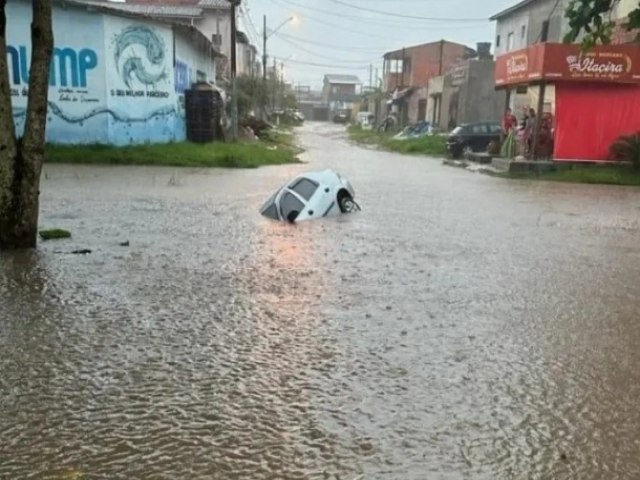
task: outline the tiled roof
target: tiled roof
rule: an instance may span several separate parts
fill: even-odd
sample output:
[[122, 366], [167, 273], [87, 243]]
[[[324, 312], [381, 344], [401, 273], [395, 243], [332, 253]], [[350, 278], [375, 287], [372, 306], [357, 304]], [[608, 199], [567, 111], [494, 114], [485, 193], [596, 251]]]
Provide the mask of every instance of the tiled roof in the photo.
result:
[[[100, 0], [84, 0], [79, 3], [107, 8], [112, 10], [141, 15], [148, 16], [179, 17], [200, 17], [203, 12], [202, 8], [195, 6], [191, 6], [185, 2], [155, 2], [125, 3], [108, 2]], [[176, 5], [166, 5], [170, 3], [176, 3]]]
[[226, 0], [201, 0], [197, 3], [199, 7], [204, 8], [211, 8], [226, 9], [230, 8], [230, 3]]
[[539, 0], [523, 0], [518, 3], [490, 17], [490, 20], [494, 21], [510, 15], [534, 3]]
[[329, 83], [352, 84], [361, 84], [360, 80], [357, 76], [353, 75], [328, 74], [327, 74], [325, 78]]

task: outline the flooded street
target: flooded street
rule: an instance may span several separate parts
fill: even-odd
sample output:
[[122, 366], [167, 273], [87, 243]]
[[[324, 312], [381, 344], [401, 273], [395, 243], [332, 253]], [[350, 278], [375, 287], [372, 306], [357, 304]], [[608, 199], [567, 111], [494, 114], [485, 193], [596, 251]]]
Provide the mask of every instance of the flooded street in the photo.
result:
[[[507, 181], [442, 166], [439, 160], [366, 150], [349, 144], [342, 126], [310, 123], [299, 133], [308, 164], [241, 171], [111, 167], [46, 166], [42, 189], [42, 227], [68, 228], [75, 236], [69, 241], [42, 244], [37, 252], [0, 254], [0, 479], [281, 479], [355, 480], [640, 479], [640, 190], [615, 187]], [[256, 212], [273, 190], [299, 171], [334, 166], [354, 183], [363, 213], [293, 226], [269, 223]], [[68, 255], [75, 248], [92, 248], [91, 256]]]

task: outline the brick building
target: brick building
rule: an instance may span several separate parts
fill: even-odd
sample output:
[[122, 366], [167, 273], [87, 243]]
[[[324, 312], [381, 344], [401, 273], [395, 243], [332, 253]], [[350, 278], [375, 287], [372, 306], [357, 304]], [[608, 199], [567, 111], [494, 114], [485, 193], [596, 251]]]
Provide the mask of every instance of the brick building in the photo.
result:
[[463, 59], [475, 56], [475, 50], [461, 44], [442, 40], [437, 42], [433, 42], [388, 52], [384, 56], [383, 74], [384, 82], [383, 87], [388, 94], [393, 94], [392, 109], [399, 117], [401, 124], [411, 123], [425, 119], [427, 107], [427, 86], [432, 78], [442, 75]]

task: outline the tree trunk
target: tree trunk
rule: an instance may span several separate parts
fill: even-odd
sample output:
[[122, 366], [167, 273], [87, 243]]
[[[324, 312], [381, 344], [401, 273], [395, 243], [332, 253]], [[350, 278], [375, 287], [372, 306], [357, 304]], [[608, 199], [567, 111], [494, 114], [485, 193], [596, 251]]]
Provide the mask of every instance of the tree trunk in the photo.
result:
[[6, 46], [6, 16], [5, 12], [6, 0], [0, 0], [0, 249], [35, 248], [37, 241], [37, 234], [39, 210], [39, 193], [40, 177], [44, 155], [50, 66], [53, 47], [52, 16], [51, 0], [32, 0], [33, 19], [31, 29], [32, 48], [28, 100], [24, 135], [21, 140], [16, 139], [12, 112]]

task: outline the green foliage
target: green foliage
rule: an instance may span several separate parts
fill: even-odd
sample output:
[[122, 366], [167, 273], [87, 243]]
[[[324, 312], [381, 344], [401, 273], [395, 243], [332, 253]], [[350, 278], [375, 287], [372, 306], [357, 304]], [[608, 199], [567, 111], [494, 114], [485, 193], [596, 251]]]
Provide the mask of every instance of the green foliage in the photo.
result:
[[[563, 40], [567, 43], [571, 43], [575, 41], [583, 34], [582, 44], [585, 49], [591, 48], [598, 44], [606, 44], [610, 43], [615, 23], [609, 20], [610, 14], [614, 7], [618, 4], [619, 0], [572, 0], [569, 5], [566, 11], [566, 15], [569, 21], [570, 30]], [[630, 31], [640, 27], [640, 2], [639, 0], [638, 7], [629, 14], [628, 21], [625, 26]]]
[[634, 134], [621, 136], [611, 145], [609, 154], [611, 160], [628, 163], [632, 164], [636, 170], [640, 170], [640, 131]]
[[241, 76], [236, 79], [236, 90], [238, 98], [238, 114], [240, 118], [242, 118], [250, 114], [251, 111], [258, 111], [267, 101], [267, 91], [261, 78], [246, 76]]
[[62, 239], [67, 239], [72, 237], [71, 232], [61, 229], [49, 229], [40, 231], [40, 236], [43, 241]]
[[137, 145], [122, 147], [115, 147], [103, 145], [48, 145], [45, 154], [45, 162], [54, 163], [85, 164], [143, 165], [204, 168], [213, 167], [236, 168], [256, 168], [261, 166], [293, 163], [297, 162], [296, 156], [299, 152], [290, 144], [282, 144], [274, 141], [268, 144], [263, 142], [243, 143], [225, 143], [217, 142], [205, 144], [197, 144], [185, 142], [167, 144], [145, 145]]
[[440, 157], [446, 155], [446, 137], [437, 135], [427, 136], [415, 139], [401, 140], [395, 140], [390, 135], [373, 130], [364, 130], [357, 126], [351, 125], [347, 130], [350, 138], [359, 143], [379, 146], [387, 150], [408, 154], [421, 154], [429, 156], [436, 156]]
[[629, 186], [640, 186], [640, 175], [637, 170], [623, 166], [594, 165], [592, 166], [577, 166], [567, 169], [562, 169], [550, 172], [540, 172], [501, 174], [494, 175], [514, 179], [551, 181], [571, 183], [594, 184]]

